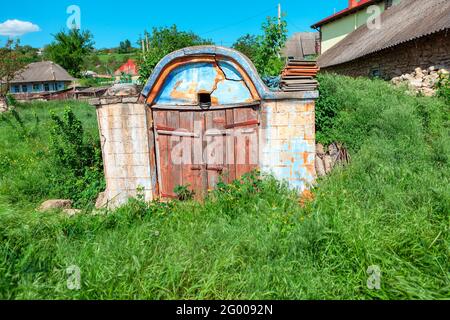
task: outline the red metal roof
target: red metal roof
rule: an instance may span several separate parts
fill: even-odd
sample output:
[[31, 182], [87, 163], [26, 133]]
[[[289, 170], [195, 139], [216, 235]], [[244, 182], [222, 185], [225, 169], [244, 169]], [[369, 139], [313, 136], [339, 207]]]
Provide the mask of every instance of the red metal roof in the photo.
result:
[[311, 26], [311, 28], [317, 29], [317, 28], [322, 26], [323, 25], [338, 19], [349, 14], [351, 14], [364, 8], [368, 6], [376, 3], [381, 1], [383, 0], [361, 0], [357, 5], [352, 7], [350, 5], [349, 7], [334, 14], [318, 22]]
[[115, 75], [121, 75], [122, 73], [134, 76], [138, 75], [138, 68], [135, 61], [133, 59], [129, 59], [126, 63], [121, 66], [115, 73]]

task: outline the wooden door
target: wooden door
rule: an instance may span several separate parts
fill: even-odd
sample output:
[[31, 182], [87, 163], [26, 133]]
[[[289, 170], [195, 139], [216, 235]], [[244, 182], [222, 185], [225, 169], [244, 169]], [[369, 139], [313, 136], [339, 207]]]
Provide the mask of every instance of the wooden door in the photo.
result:
[[178, 186], [188, 186], [195, 193], [197, 198], [203, 197], [208, 190], [214, 189], [219, 181], [229, 183], [258, 167], [258, 140], [259, 114], [258, 109], [249, 107], [205, 111], [201, 110], [155, 110], [153, 113], [156, 142], [156, 153], [160, 194], [164, 198], [177, 198], [174, 189]]

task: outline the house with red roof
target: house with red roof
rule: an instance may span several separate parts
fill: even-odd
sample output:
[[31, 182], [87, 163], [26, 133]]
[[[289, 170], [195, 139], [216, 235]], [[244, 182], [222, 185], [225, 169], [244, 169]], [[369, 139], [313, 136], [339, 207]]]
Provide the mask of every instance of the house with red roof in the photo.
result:
[[117, 80], [118, 79], [119, 80], [125, 76], [129, 77], [132, 81], [136, 81], [139, 77], [139, 69], [135, 60], [131, 59], [129, 59], [129, 60], [117, 69], [114, 74]]
[[329, 16], [314, 24], [312, 28], [320, 31], [321, 53], [325, 52], [337, 44], [344, 39], [351, 33], [368, 22], [372, 18], [380, 14], [394, 5], [398, 4], [403, 0], [348, 0], [348, 7]]
[[138, 74], [138, 68], [135, 60], [131, 59], [129, 59], [129, 60], [117, 69], [114, 74], [117, 76], [119, 76], [123, 74], [125, 74], [133, 76], [137, 76]]

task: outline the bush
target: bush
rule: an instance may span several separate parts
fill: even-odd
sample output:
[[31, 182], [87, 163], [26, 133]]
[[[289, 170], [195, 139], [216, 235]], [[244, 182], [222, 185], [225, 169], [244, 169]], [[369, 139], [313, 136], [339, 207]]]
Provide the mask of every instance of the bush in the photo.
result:
[[99, 141], [85, 136], [82, 124], [76, 117], [71, 109], [67, 107], [62, 118], [53, 113], [51, 116], [52, 121], [50, 146], [52, 161], [56, 170], [53, 170], [51, 178], [55, 186], [55, 191], [64, 197], [69, 198], [75, 201], [75, 205], [83, 207], [95, 201], [95, 197], [105, 188], [102, 182], [103, 172], [102, 155]]
[[[83, 208], [94, 203], [98, 193], [104, 189], [103, 171], [95, 110], [85, 104], [77, 102], [66, 102], [67, 110], [60, 117], [61, 111], [60, 102], [37, 102], [30, 104], [19, 104], [17, 108], [0, 116], [0, 197], [12, 204], [20, 203], [35, 206], [42, 201], [52, 198], [65, 198], [74, 200], [77, 207]], [[83, 119], [83, 126], [78, 118]]]

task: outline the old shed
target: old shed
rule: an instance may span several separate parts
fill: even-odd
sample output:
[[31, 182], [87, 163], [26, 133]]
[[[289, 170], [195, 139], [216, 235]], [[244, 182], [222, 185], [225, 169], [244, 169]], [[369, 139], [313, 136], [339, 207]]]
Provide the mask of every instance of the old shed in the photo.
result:
[[166, 56], [157, 66], [141, 93], [124, 94], [121, 90], [91, 102], [96, 106], [101, 137], [107, 188], [100, 205], [116, 206], [122, 204], [139, 192], [144, 192], [147, 200], [176, 197], [175, 187], [186, 186], [199, 197], [215, 187], [219, 180], [230, 182], [255, 169], [272, 174], [279, 179], [287, 181], [292, 188], [302, 191], [311, 186], [315, 179], [315, 100], [318, 96], [317, 91], [298, 91], [294, 92], [270, 91], [262, 81], [250, 60], [235, 50], [213, 46], [203, 46], [182, 49]]

